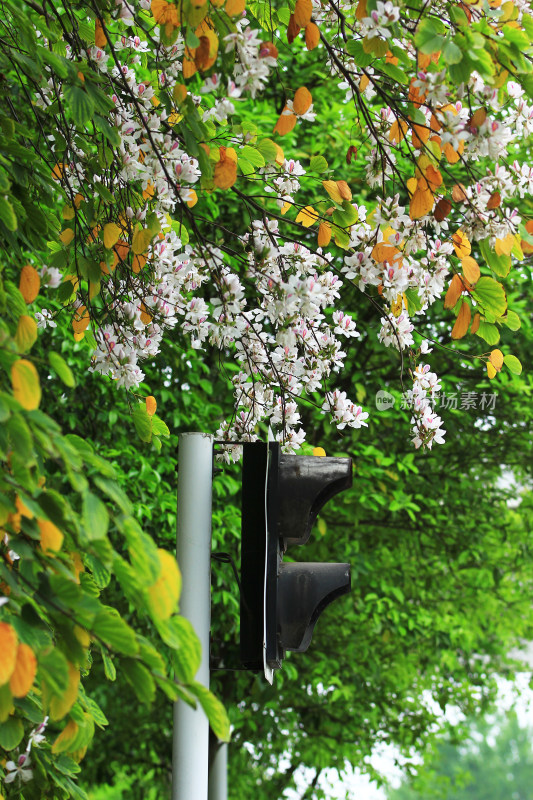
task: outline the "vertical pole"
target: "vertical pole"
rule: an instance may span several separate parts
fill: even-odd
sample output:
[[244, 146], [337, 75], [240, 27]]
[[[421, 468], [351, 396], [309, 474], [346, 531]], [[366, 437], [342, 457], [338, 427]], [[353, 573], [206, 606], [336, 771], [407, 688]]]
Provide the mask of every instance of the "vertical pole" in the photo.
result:
[[[191, 623], [200, 641], [203, 656], [195, 679], [208, 688], [209, 684], [210, 581], [212, 482], [213, 436], [194, 432], [181, 434], [179, 438], [177, 530], [177, 557], [182, 575], [181, 612]], [[209, 723], [200, 705], [194, 710], [181, 700], [174, 704], [174, 725], [172, 771], [172, 800], [207, 800], [208, 793]]]
[[208, 800], [227, 800], [228, 796], [227, 787], [227, 775], [228, 745], [225, 743], [218, 743], [214, 741], [210, 760], [209, 779], [209, 785]]

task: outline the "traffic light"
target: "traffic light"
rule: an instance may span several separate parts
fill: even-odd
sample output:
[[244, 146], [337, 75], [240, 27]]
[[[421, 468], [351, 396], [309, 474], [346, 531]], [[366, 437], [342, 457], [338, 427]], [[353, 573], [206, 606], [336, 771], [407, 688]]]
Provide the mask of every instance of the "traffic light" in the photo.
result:
[[240, 638], [242, 663], [249, 670], [263, 670], [271, 683], [273, 670], [280, 667], [286, 651], [304, 652], [309, 646], [316, 621], [327, 605], [350, 590], [350, 565], [335, 563], [283, 563], [283, 555], [289, 546], [306, 544], [318, 512], [330, 498], [352, 485], [352, 459], [308, 456], [296, 456], [283, 454], [278, 443], [244, 443], [242, 492], [241, 587]]

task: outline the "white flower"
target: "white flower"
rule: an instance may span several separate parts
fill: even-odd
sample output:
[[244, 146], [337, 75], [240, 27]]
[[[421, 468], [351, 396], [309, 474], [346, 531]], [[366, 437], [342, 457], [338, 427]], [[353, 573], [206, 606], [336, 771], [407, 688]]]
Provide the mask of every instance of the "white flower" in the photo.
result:
[[25, 753], [19, 756], [16, 763], [11, 760], [6, 763], [5, 768], [7, 773], [3, 781], [7, 784], [11, 783], [18, 777], [24, 782], [30, 781], [33, 777], [33, 770], [29, 768], [31, 763], [30, 756]]

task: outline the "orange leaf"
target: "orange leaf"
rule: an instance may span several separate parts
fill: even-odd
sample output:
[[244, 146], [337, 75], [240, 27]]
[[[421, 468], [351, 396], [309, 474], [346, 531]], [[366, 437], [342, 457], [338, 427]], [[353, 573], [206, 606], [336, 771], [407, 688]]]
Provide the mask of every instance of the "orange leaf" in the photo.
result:
[[289, 132], [292, 131], [296, 124], [297, 118], [295, 114], [291, 112], [287, 113], [286, 108], [280, 116], [274, 128], [274, 132], [284, 135]]
[[356, 11], [356, 18], [360, 21], [368, 16], [367, 7], [367, 0], [359, 0]]
[[314, 23], [310, 21], [305, 28], [305, 40], [308, 51], [315, 49], [318, 45], [320, 40], [320, 32], [318, 26]]
[[485, 121], [487, 117], [487, 111], [483, 108], [478, 108], [474, 113], [467, 123], [469, 128], [475, 128], [477, 129], [482, 126]]
[[487, 203], [487, 210], [491, 210], [499, 207], [501, 203], [501, 194], [497, 191], [492, 194]]
[[348, 185], [345, 180], [341, 180], [336, 182], [339, 192], [341, 196], [342, 200], [351, 201], [352, 197], [352, 193]]
[[177, 28], [180, 24], [180, 20], [177, 6], [164, 0], [152, 0], [151, 5], [151, 12], [156, 22], [162, 25], [165, 25], [167, 35], [171, 34], [173, 28]]
[[391, 264], [396, 260], [396, 256], [401, 253], [396, 247], [385, 242], [380, 242], [374, 246], [371, 255], [377, 263], [382, 263], [386, 262]]
[[421, 125], [413, 125], [412, 130], [412, 140], [413, 146], [417, 149], [422, 149], [427, 142], [430, 135], [430, 129]]
[[146, 325], [150, 323], [153, 319], [152, 314], [149, 313], [144, 302], [145, 301], [142, 301], [140, 307], [140, 312], [141, 310], [140, 317], [141, 321]]
[[469, 304], [464, 300], [463, 300], [455, 323], [450, 336], [454, 339], [458, 339], [462, 338], [466, 335], [471, 319], [471, 310]]
[[461, 260], [470, 255], [471, 251], [471, 245], [466, 235], [463, 231], [459, 229], [452, 237], [452, 241], [454, 248], [456, 254]]
[[480, 315], [479, 313], [475, 313], [474, 317], [472, 322], [471, 331], [472, 334], [476, 333], [479, 328], [480, 320]]
[[34, 301], [39, 293], [40, 285], [40, 277], [36, 269], [30, 265], [25, 265], [21, 271], [19, 283], [19, 289], [26, 303], [28, 304]]
[[302, 209], [301, 209], [297, 216], [295, 221], [301, 223], [305, 228], [312, 226], [316, 222], [318, 218], [318, 214], [312, 206], [308, 206]]
[[65, 165], [62, 163], [57, 163], [54, 167], [51, 174], [53, 179], [58, 181], [61, 180], [64, 174], [64, 169]]
[[297, 25], [301, 28], [305, 28], [311, 21], [312, 11], [313, 11], [312, 0], [296, 0], [294, 12], [294, 19]]
[[425, 171], [425, 177], [429, 187], [433, 192], [442, 185], [443, 181], [440, 171], [430, 164]]
[[15, 668], [17, 652], [17, 635], [15, 629], [9, 624], [5, 622], [0, 622], [0, 686], [6, 684], [9, 680]]
[[228, 148], [222, 146], [219, 148], [220, 156], [220, 160], [215, 164], [214, 173], [214, 185], [221, 189], [227, 189], [234, 185], [237, 179], [237, 164], [231, 153], [228, 152]]
[[157, 407], [157, 402], [154, 396], [147, 396], [145, 400], [147, 413], [149, 416], [153, 416], [155, 414]]
[[525, 228], [528, 234], [533, 235], [533, 220], [528, 220], [525, 224]]
[[75, 312], [72, 321], [72, 325], [74, 333], [78, 334], [84, 332], [89, 325], [90, 321], [90, 316], [88, 311], [85, 306], [81, 305]]
[[318, 233], [318, 246], [323, 247], [327, 246], [330, 242], [332, 233], [330, 224], [328, 222], [322, 221], [319, 226]]
[[288, 25], [287, 30], [287, 35], [288, 43], [291, 44], [295, 39], [298, 35], [300, 31], [300, 26], [297, 25], [294, 18], [294, 14], [291, 14]]
[[480, 269], [478, 264], [476, 260], [469, 256], [467, 256], [462, 259], [462, 266], [463, 274], [469, 284], [475, 284], [479, 280], [480, 274]]
[[95, 33], [94, 42], [96, 47], [100, 48], [104, 48], [107, 44], [107, 39], [104, 32], [102, 24], [99, 19], [96, 19], [95, 24]]
[[432, 193], [429, 189], [423, 190], [418, 186], [411, 199], [409, 210], [410, 218], [414, 220], [419, 219], [429, 214], [433, 207], [434, 203], [434, 198]]
[[25, 359], [19, 359], [13, 363], [11, 370], [11, 379], [14, 397], [25, 410], [34, 410], [38, 408], [41, 398], [41, 391], [38, 373], [34, 365], [29, 361]]
[[461, 184], [455, 184], [452, 190], [452, 200], [456, 203], [461, 203], [467, 200], [467, 195], [465, 187]]
[[225, 10], [228, 15], [233, 17], [241, 15], [245, 9], [245, 0], [227, 0], [225, 6]]
[[456, 273], [452, 278], [444, 300], [444, 308], [453, 308], [459, 299], [464, 289], [463, 284], [459, 276]]
[[39, 519], [38, 524], [40, 532], [40, 543], [42, 551], [46, 555], [60, 551], [64, 539], [64, 535], [55, 524], [47, 520]]
[[495, 349], [491, 351], [489, 358], [490, 362], [498, 372], [501, 371], [504, 361], [504, 357], [502, 351], [498, 349]]
[[137, 254], [133, 256], [132, 265], [132, 269], [135, 274], [137, 274], [142, 270], [145, 265], [147, 261], [146, 255], [142, 254]]
[[26, 696], [32, 687], [35, 678], [37, 667], [37, 661], [34, 653], [28, 645], [21, 643], [18, 647], [16, 655], [16, 661], [14, 670], [11, 676], [9, 684], [12, 695], [17, 698], [21, 698]]
[[389, 132], [389, 141], [396, 143], [400, 143], [405, 137], [406, 133], [408, 129], [408, 124], [404, 120], [400, 120], [396, 119], [392, 125]]
[[296, 115], [301, 115], [305, 114], [312, 104], [312, 97], [310, 91], [305, 87], [300, 87], [296, 92], [294, 97], [293, 104], [293, 110]]
[[182, 74], [185, 79], [192, 77], [197, 71], [196, 65], [194, 61], [194, 51], [190, 51], [189, 48], [186, 48], [186, 52], [182, 64]]

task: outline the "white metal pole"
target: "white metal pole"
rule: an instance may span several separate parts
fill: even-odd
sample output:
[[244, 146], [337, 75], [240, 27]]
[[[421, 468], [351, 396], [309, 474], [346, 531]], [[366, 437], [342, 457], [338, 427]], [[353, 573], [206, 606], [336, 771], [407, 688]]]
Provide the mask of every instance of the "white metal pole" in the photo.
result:
[[[179, 438], [178, 473], [177, 542], [177, 557], [182, 576], [182, 591], [180, 601], [180, 611], [192, 624], [201, 644], [203, 659], [195, 679], [208, 688], [209, 684], [210, 581], [212, 486], [213, 436], [194, 432], [181, 434]], [[208, 800], [209, 723], [200, 705], [194, 710], [181, 700], [174, 705], [174, 724], [172, 774], [172, 800]]]
[[227, 800], [228, 796], [227, 788], [228, 750], [228, 744], [222, 743], [215, 743], [213, 747], [213, 751], [210, 763], [209, 776], [209, 785], [208, 800]]

